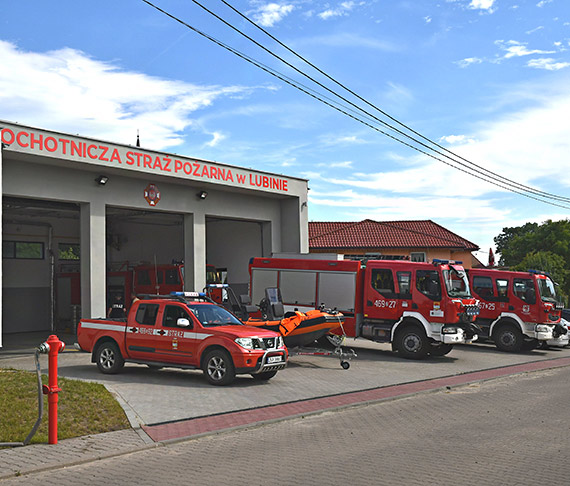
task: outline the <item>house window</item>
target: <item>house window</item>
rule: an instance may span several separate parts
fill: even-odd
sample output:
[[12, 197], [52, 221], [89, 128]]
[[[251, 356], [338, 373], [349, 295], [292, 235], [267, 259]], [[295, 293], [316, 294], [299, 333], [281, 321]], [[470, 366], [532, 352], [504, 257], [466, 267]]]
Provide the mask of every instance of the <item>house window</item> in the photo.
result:
[[410, 260], [413, 262], [426, 262], [426, 256], [425, 252], [412, 252], [410, 255]]
[[4, 259], [27, 259], [44, 260], [44, 243], [40, 242], [5, 241], [3, 241], [3, 253], [2, 255]]

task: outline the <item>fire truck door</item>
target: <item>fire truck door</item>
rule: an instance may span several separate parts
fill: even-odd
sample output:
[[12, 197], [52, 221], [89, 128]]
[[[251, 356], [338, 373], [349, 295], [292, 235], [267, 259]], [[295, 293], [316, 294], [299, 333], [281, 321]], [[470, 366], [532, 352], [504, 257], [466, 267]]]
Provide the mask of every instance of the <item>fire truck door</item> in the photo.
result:
[[[516, 311], [526, 321], [532, 320], [531, 317], [532, 312], [535, 308], [536, 300], [536, 291], [533, 279], [517, 278], [513, 278], [512, 291], [515, 298], [511, 301]], [[534, 320], [537, 320], [538, 316], [534, 315]]]
[[365, 291], [365, 317], [372, 319], [376, 319], [397, 320], [401, 312], [401, 308], [396, 290], [393, 271], [387, 268], [373, 268], [368, 275], [368, 279]]
[[440, 274], [437, 270], [415, 270], [416, 277], [415, 288], [412, 289], [413, 295], [413, 305], [414, 309], [422, 314], [425, 318], [431, 322], [445, 322], [445, 318], [444, 305], [442, 305], [442, 281]]

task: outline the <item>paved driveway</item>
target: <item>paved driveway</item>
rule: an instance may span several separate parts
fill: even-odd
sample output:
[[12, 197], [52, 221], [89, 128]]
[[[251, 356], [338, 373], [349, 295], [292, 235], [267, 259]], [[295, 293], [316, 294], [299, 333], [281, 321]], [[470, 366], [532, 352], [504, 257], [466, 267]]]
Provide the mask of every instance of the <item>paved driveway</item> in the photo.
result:
[[[143, 424], [149, 425], [271, 405], [294, 401], [429, 379], [535, 361], [570, 357], [570, 348], [539, 350], [518, 354], [509, 354], [498, 351], [493, 345], [481, 344], [466, 346], [456, 346], [448, 356], [417, 361], [404, 360], [391, 352], [389, 345], [349, 339], [346, 346], [355, 350], [359, 357], [352, 360], [350, 369], [343, 370], [337, 358], [318, 356], [292, 356], [288, 366], [268, 382], [258, 382], [247, 375], [239, 376], [233, 385], [226, 387], [216, 387], [208, 384], [200, 371], [190, 371], [165, 368], [156, 372], [143, 365], [127, 364], [121, 373], [116, 375], [102, 375], [88, 354], [72, 350], [69, 341], [67, 350], [59, 357], [59, 372], [61, 376], [104, 383], [115, 394], [129, 415], [132, 425]], [[28, 350], [27, 354], [8, 349], [0, 351], [0, 367], [34, 370], [33, 352]], [[42, 369], [47, 368], [47, 357], [41, 356]], [[65, 393], [59, 399], [65, 401]]]

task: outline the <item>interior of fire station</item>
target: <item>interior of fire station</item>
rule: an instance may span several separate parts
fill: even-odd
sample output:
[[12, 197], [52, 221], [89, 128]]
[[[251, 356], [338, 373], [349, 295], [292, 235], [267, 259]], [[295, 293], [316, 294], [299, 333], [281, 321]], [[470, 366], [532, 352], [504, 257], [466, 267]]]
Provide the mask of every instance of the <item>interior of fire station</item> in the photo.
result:
[[202, 290], [206, 282], [206, 269], [216, 268], [217, 278], [231, 284], [240, 294], [247, 291], [249, 258], [281, 251], [304, 252], [303, 242], [306, 238], [306, 209], [298, 194], [286, 197], [241, 190], [156, 178], [152, 180], [160, 195], [160, 200], [152, 206], [144, 197], [150, 182], [148, 177], [138, 174], [126, 176], [118, 171], [97, 172], [80, 167], [63, 167], [27, 155], [25, 163], [4, 149], [2, 161], [3, 196], [2, 201], [2, 322], [0, 330], [3, 334], [47, 330], [73, 330], [80, 317], [105, 317], [110, 291], [121, 285], [115, 273], [129, 271], [139, 265], [183, 265], [184, 290]]
[[[34, 331], [46, 329], [72, 329], [82, 314], [82, 261], [85, 257], [81, 235], [81, 212], [79, 204], [9, 197], [3, 198], [3, 329], [5, 333]], [[105, 305], [101, 308], [106, 310], [112, 289], [115, 293], [118, 286], [125, 289], [122, 294], [126, 300], [130, 297], [122, 274], [130, 272], [138, 266], [176, 265], [185, 263], [185, 246], [184, 215], [175, 213], [107, 207], [105, 217], [105, 264], [106, 272]], [[217, 281], [231, 284], [237, 293], [246, 293], [248, 276], [247, 264], [251, 257], [271, 254], [272, 227], [270, 222], [213, 217], [205, 217], [205, 263], [217, 272]], [[194, 288], [191, 281], [185, 283], [185, 290], [201, 290], [206, 282], [205, 265], [196, 265], [204, 275], [199, 289]]]

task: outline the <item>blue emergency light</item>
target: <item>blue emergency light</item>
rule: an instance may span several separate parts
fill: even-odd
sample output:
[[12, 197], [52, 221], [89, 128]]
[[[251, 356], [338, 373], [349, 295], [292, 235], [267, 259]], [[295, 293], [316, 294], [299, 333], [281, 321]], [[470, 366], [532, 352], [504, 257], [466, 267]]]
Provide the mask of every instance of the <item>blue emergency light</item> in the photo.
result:
[[173, 291], [169, 294], [174, 296], [189, 297], [205, 297], [206, 295], [205, 293], [201, 292], [180, 291]]

